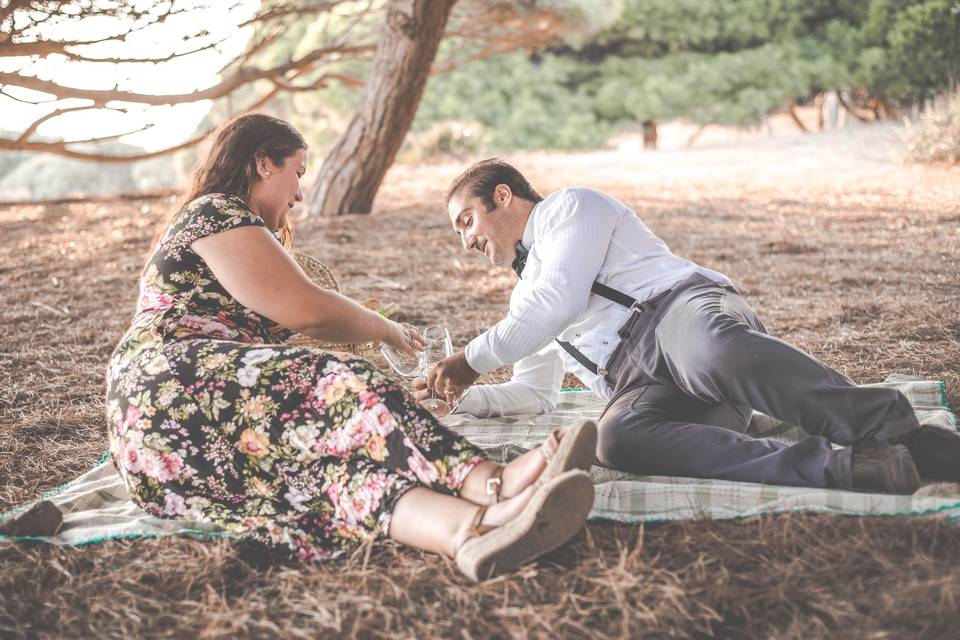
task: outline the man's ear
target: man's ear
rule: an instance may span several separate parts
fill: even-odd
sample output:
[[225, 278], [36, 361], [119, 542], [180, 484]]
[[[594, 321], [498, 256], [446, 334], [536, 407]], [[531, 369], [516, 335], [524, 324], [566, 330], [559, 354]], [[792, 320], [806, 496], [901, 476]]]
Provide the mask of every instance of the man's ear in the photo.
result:
[[495, 204], [505, 207], [509, 206], [512, 201], [513, 194], [511, 188], [505, 184], [500, 184], [495, 187], [494, 196]]

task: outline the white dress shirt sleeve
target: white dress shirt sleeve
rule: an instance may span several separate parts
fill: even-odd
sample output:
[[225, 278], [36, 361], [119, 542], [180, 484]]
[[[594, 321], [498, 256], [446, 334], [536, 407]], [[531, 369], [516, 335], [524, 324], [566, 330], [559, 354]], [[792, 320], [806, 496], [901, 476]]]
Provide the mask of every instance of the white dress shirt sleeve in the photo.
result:
[[481, 374], [515, 362], [544, 348], [579, 316], [587, 307], [592, 285], [604, 261], [611, 238], [619, 219], [618, 212], [599, 196], [588, 189], [571, 188], [554, 195], [538, 209], [535, 228], [534, 249], [540, 261], [535, 278], [521, 295], [512, 296], [507, 316], [467, 345], [465, 356], [470, 367]]
[[515, 364], [512, 379], [506, 383], [491, 385], [477, 385], [468, 389], [454, 412], [458, 414], [469, 414], [479, 418], [524, 414], [539, 414], [555, 410], [559, 400], [559, 393], [564, 373], [562, 360], [555, 349], [548, 348], [524, 358]]

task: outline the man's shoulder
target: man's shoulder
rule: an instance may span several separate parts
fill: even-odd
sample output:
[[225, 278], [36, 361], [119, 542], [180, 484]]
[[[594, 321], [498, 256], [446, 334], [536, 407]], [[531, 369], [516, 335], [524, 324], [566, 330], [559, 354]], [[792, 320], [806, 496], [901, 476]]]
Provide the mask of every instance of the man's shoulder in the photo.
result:
[[568, 200], [592, 200], [596, 199], [607, 200], [611, 200], [612, 197], [598, 190], [584, 186], [571, 186], [562, 188], [550, 194], [545, 200], [545, 202], [558, 202]]
[[616, 199], [608, 194], [592, 188], [581, 186], [565, 187], [552, 193], [544, 200], [542, 209], [546, 212], [546, 218], [561, 217], [576, 213], [588, 213], [592, 215], [607, 213], [614, 215], [618, 215], [625, 211], [626, 207]]

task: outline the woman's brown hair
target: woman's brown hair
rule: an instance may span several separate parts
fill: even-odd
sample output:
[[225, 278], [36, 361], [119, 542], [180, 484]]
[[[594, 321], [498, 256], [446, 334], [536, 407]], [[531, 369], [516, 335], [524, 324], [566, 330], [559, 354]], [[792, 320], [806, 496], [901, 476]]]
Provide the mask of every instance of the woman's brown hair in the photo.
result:
[[[162, 238], [183, 206], [201, 196], [214, 193], [233, 195], [247, 201], [257, 175], [257, 162], [265, 157], [279, 167], [286, 159], [307, 146], [303, 136], [286, 121], [264, 114], [244, 114], [227, 122], [215, 133], [213, 142], [208, 152], [198, 163], [194, 169], [189, 190], [181, 201], [158, 226], [153, 248]], [[289, 250], [292, 242], [292, 227], [288, 217], [284, 226], [279, 230], [280, 242]]]

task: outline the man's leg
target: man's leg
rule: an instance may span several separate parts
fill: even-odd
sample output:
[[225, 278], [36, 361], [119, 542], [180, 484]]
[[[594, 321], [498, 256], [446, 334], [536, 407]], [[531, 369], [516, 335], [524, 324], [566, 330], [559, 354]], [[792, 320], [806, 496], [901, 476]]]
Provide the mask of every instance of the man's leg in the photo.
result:
[[827, 438], [814, 436], [792, 445], [773, 440], [753, 438], [720, 426], [691, 422], [696, 417], [723, 415], [735, 427], [746, 427], [742, 411], [734, 407], [720, 407], [699, 402], [674, 386], [650, 382], [622, 389], [608, 406], [599, 422], [598, 457], [602, 463], [624, 471], [647, 475], [666, 475], [797, 486], [851, 488], [850, 449], [833, 450]]
[[842, 445], [850, 445], [892, 438], [917, 429], [918, 422], [908, 401], [895, 389], [857, 387], [851, 380], [798, 349], [766, 334], [760, 321], [738, 293], [715, 286], [693, 286], [679, 293], [666, 309], [655, 330], [662, 366], [676, 384], [690, 395], [709, 403], [729, 403], [751, 407], [766, 414], [798, 425], [809, 433]]
[[702, 409], [698, 410], [695, 405], [691, 405], [690, 422], [721, 427], [745, 434], [750, 425], [753, 411], [750, 407], [734, 405], [729, 403], [720, 403], [711, 405], [704, 405]]

